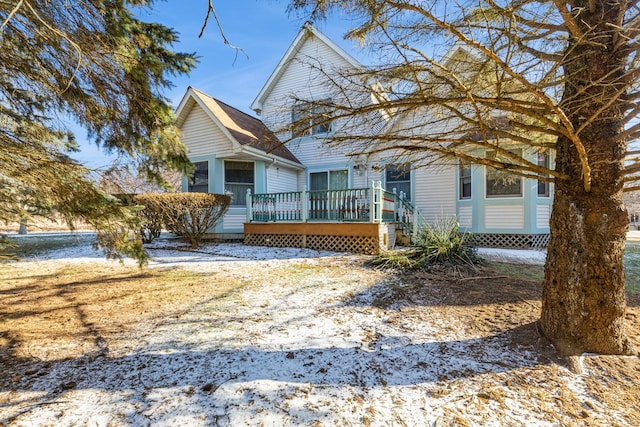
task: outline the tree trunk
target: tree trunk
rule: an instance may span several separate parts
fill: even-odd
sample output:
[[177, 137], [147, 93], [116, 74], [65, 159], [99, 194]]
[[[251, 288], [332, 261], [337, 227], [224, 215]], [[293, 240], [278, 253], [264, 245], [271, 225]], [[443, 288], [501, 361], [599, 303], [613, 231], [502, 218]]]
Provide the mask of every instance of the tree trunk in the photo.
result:
[[573, 355], [589, 352], [604, 354], [629, 354], [632, 350], [625, 335], [624, 318], [626, 308], [623, 265], [622, 261], [628, 221], [619, 190], [609, 191], [604, 188], [585, 193], [581, 181], [557, 182], [551, 222], [551, 236], [545, 268], [541, 322], [542, 331], [556, 346], [562, 354]]
[[[545, 268], [541, 321], [541, 329], [563, 354], [572, 355], [591, 352], [603, 354], [630, 354], [633, 350], [625, 334], [624, 320], [626, 307], [623, 264], [623, 254], [628, 224], [628, 215], [622, 201], [623, 173], [626, 142], [616, 138], [623, 131], [624, 101], [619, 92], [627, 52], [614, 47], [609, 26], [618, 17], [619, 8], [601, 0], [574, 5], [579, 15], [576, 20], [584, 29], [585, 37], [571, 40], [565, 55], [564, 67], [566, 83], [561, 105], [575, 130], [586, 124], [579, 136], [586, 149], [592, 171], [591, 188], [584, 187], [584, 175], [577, 149], [567, 137], [559, 137], [557, 144], [556, 169], [572, 178], [568, 180], [557, 180], [550, 226], [551, 236]], [[611, 104], [611, 99], [619, 99]]]
[[25, 235], [28, 233], [27, 226], [27, 221], [26, 219], [22, 219], [19, 224], [19, 229], [18, 234], [21, 235]]

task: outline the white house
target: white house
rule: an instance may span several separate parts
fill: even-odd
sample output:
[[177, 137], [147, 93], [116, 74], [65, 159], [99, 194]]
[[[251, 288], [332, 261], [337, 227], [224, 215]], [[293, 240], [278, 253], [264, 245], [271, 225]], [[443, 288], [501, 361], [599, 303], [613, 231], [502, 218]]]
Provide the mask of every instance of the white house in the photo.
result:
[[[233, 204], [213, 234], [222, 238], [242, 238], [246, 234], [265, 233], [271, 236], [255, 241], [263, 244], [279, 237], [281, 244], [308, 245], [309, 235], [340, 235], [329, 223], [347, 224], [351, 234], [364, 233], [356, 230], [359, 222], [418, 222], [418, 211], [425, 222], [432, 223], [443, 217], [456, 216], [462, 228], [475, 234], [478, 244], [493, 246], [544, 246], [550, 229], [548, 225], [553, 189], [551, 185], [526, 178], [501, 179], [500, 173], [487, 167], [456, 162], [448, 165], [430, 166], [413, 165], [395, 158], [354, 156], [353, 147], [327, 144], [336, 135], [344, 135], [360, 124], [331, 119], [330, 111], [325, 121], [308, 124], [302, 136], [292, 139], [291, 123], [299, 119], [309, 107], [304, 101], [313, 101], [315, 110], [319, 101], [352, 95], [346, 91], [337, 92], [326, 81], [346, 75], [345, 70], [357, 70], [362, 65], [313, 26], [305, 24], [250, 106], [261, 119], [250, 116], [194, 88], [188, 88], [177, 110], [178, 124], [196, 170], [193, 178], [183, 180], [183, 191], [201, 191], [232, 194]], [[367, 130], [374, 133], [387, 126], [401, 126], [417, 117], [381, 115], [376, 125]], [[547, 154], [524, 150], [531, 161], [546, 165], [550, 161]], [[307, 235], [301, 240], [292, 235], [300, 231], [300, 223], [324, 225], [301, 233]], [[383, 240], [393, 240], [395, 230], [385, 227], [374, 232]], [[373, 196], [372, 183], [379, 183], [388, 193]], [[264, 225], [261, 231], [248, 231], [247, 224]], [[391, 194], [395, 190], [396, 195], [406, 195], [404, 204]], [[354, 102], [376, 102], [374, 96]], [[297, 224], [286, 232], [282, 223]]]

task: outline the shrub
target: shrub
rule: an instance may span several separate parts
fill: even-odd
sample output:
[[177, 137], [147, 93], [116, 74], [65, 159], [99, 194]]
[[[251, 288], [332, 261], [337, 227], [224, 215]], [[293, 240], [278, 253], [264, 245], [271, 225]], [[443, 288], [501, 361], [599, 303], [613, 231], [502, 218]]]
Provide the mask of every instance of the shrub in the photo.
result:
[[16, 254], [15, 256], [14, 250], [17, 245], [9, 240], [6, 235], [2, 234], [0, 237], [0, 262], [9, 260], [13, 260], [17, 259]]
[[370, 261], [366, 264], [382, 269], [413, 270], [422, 268], [422, 265], [417, 254], [416, 250], [406, 250], [394, 250], [386, 251]]
[[410, 270], [423, 269], [435, 264], [454, 266], [464, 266], [473, 268], [478, 261], [475, 248], [470, 245], [470, 234], [460, 232], [456, 218], [443, 218], [431, 226], [426, 224], [419, 230], [418, 235], [414, 238], [415, 248], [401, 251], [391, 251], [383, 253], [369, 263], [380, 268], [390, 268], [402, 270]]
[[228, 208], [231, 200], [229, 195], [198, 193], [151, 193], [134, 196], [135, 203], [144, 207], [139, 214], [147, 221], [141, 232], [143, 239], [152, 240], [160, 235], [160, 231], [163, 227], [180, 236], [193, 247], [198, 246], [204, 235], [209, 229], [213, 228]]
[[136, 209], [137, 215], [144, 220], [139, 232], [141, 238], [144, 243], [149, 243], [159, 237], [164, 225], [164, 205], [167, 203], [160, 197], [155, 197], [160, 194], [152, 193], [139, 195], [131, 195], [124, 202]]
[[470, 234], [465, 232], [461, 233], [459, 229], [459, 223], [455, 217], [448, 217], [437, 221], [433, 226], [427, 225], [420, 229], [415, 239], [416, 246], [420, 257], [424, 259], [424, 264], [439, 263], [447, 263], [455, 265], [464, 264], [473, 265], [477, 258], [475, 248], [469, 244]]

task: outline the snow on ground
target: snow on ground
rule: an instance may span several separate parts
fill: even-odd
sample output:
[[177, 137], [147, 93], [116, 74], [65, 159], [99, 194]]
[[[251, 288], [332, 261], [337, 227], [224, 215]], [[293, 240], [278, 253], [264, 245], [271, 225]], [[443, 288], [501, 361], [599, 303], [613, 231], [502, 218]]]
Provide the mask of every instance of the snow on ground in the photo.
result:
[[[179, 266], [213, 274], [224, 269], [241, 270], [249, 285], [239, 293], [215, 302], [215, 306], [204, 304], [175, 319], [167, 319], [129, 351], [53, 362], [26, 383], [17, 383], [16, 391], [0, 390], [0, 423], [21, 426], [133, 426], [374, 425], [378, 426], [469, 425], [558, 425], [547, 416], [555, 398], [528, 395], [525, 388], [512, 387], [508, 384], [558, 382], [558, 387], [576, 383], [575, 376], [562, 368], [550, 378], [526, 346], [513, 352], [500, 334], [487, 337], [470, 336], [449, 317], [413, 318], [411, 306], [400, 306], [384, 311], [370, 304], [391, 277], [363, 277], [358, 270], [335, 277], [329, 273], [291, 283], [286, 278], [267, 287], [259, 280], [270, 267], [281, 262], [348, 266], [357, 256], [301, 249], [252, 247], [239, 244], [215, 244], [194, 252], [160, 241], [151, 247], [152, 267]], [[87, 244], [19, 262], [27, 268], [64, 263], [109, 262]], [[544, 259], [541, 251], [503, 251], [481, 250], [481, 256], [513, 261], [539, 262]], [[599, 423], [599, 403], [586, 395], [580, 397], [594, 409], [591, 421]]]
[[478, 248], [478, 255], [483, 258], [490, 261], [514, 263], [527, 264], [538, 264], [543, 265], [546, 258], [546, 250], [538, 249], [513, 249], [491, 248]]

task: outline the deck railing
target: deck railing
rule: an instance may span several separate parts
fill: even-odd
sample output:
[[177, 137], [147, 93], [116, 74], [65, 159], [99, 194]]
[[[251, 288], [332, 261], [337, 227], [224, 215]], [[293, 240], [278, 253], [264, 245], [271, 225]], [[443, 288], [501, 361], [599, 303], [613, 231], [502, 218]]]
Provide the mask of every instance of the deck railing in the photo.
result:
[[420, 211], [407, 199], [405, 194], [401, 192], [397, 200], [397, 206], [396, 210], [397, 214], [396, 220], [401, 228], [403, 229], [406, 235], [410, 236], [412, 240], [417, 236], [419, 227], [426, 222]]
[[415, 232], [417, 213], [415, 208], [403, 195], [385, 190], [379, 182], [373, 182], [370, 188], [347, 189], [341, 190], [307, 191], [257, 194], [247, 191], [247, 222], [292, 222], [323, 221], [347, 222], [351, 221], [374, 222], [399, 222], [411, 235]]

